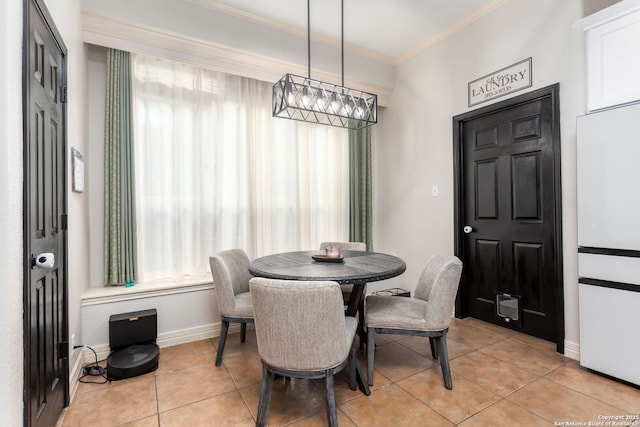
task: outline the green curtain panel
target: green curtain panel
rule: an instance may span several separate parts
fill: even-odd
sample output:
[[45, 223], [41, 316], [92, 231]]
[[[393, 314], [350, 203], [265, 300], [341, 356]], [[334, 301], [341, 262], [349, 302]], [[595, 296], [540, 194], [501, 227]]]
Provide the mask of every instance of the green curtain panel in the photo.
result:
[[369, 126], [358, 130], [349, 130], [349, 165], [350, 195], [350, 241], [357, 241], [366, 243], [368, 251], [373, 251], [372, 232], [372, 190], [371, 167], [371, 131]]
[[131, 76], [131, 58], [129, 53], [109, 48], [107, 56], [107, 67], [105, 129], [104, 166], [104, 277], [105, 285], [123, 285], [133, 283], [137, 278], [136, 230], [134, 188], [134, 169]]

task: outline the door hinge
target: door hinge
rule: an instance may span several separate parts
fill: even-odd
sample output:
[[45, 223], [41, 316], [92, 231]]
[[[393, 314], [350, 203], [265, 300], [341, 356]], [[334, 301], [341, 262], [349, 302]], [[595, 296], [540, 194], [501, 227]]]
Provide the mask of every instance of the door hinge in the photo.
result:
[[67, 230], [68, 228], [68, 215], [66, 214], [62, 214], [61, 217], [61, 229], [63, 230]]
[[58, 343], [58, 358], [61, 359], [67, 359], [69, 356], [69, 344], [67, 341], [63, 341]]
[[67, 101], [67, 86], [66, 84], [62, 84], [60, 89], [61, 91], [61, 101], [62, 103], [66, 103]]

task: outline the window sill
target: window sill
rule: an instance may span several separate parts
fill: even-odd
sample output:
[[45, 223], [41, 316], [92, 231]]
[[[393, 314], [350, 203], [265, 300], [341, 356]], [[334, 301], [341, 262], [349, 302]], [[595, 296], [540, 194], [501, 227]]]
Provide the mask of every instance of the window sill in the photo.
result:
[[180, 280], [167, 280], [138, 283], [131, 287], [119, 286], [92, 287], [88, 289], [82, 294], [81, 301], [81, 306], [97, 305], [122, 301], [147, 298], [182, 293], [203, 291], [214, 288], [210, 275]]

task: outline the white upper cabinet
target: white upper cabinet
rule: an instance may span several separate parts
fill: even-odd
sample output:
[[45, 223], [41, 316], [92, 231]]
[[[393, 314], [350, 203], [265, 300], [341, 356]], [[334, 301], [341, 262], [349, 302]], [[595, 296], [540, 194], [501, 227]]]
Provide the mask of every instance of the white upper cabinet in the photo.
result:
[[640, 100], [640, 0], [624, 0], [609, 7], [582, 19], [575, 24], [577, 28], [582, 28], [585, 33], [586, 40], [587, 104], [588, 111], [596, 110]]

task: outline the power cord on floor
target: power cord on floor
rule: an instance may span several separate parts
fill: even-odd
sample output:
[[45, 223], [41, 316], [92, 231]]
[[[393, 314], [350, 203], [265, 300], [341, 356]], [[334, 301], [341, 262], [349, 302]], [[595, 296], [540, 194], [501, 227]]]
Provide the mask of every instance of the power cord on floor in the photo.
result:
[[[78, 348], [87, 348], [93, 352], [95, 357], [95, 364], [93, 365], [83, 367], [83, 374], [79, 377], [79, 382], [83, 383], [96, 384], [104, 384], [110, 382], [106, 375], [106, 368], [102, 367], [98, 365], [97, 354], [95, 350], [89, 346], [85, 345], [80, 345], [72, 347], [74, 350]], [[88, 376], [94, 377], [101, 376], [105, 381], [88, 381], [83, 379]]]

